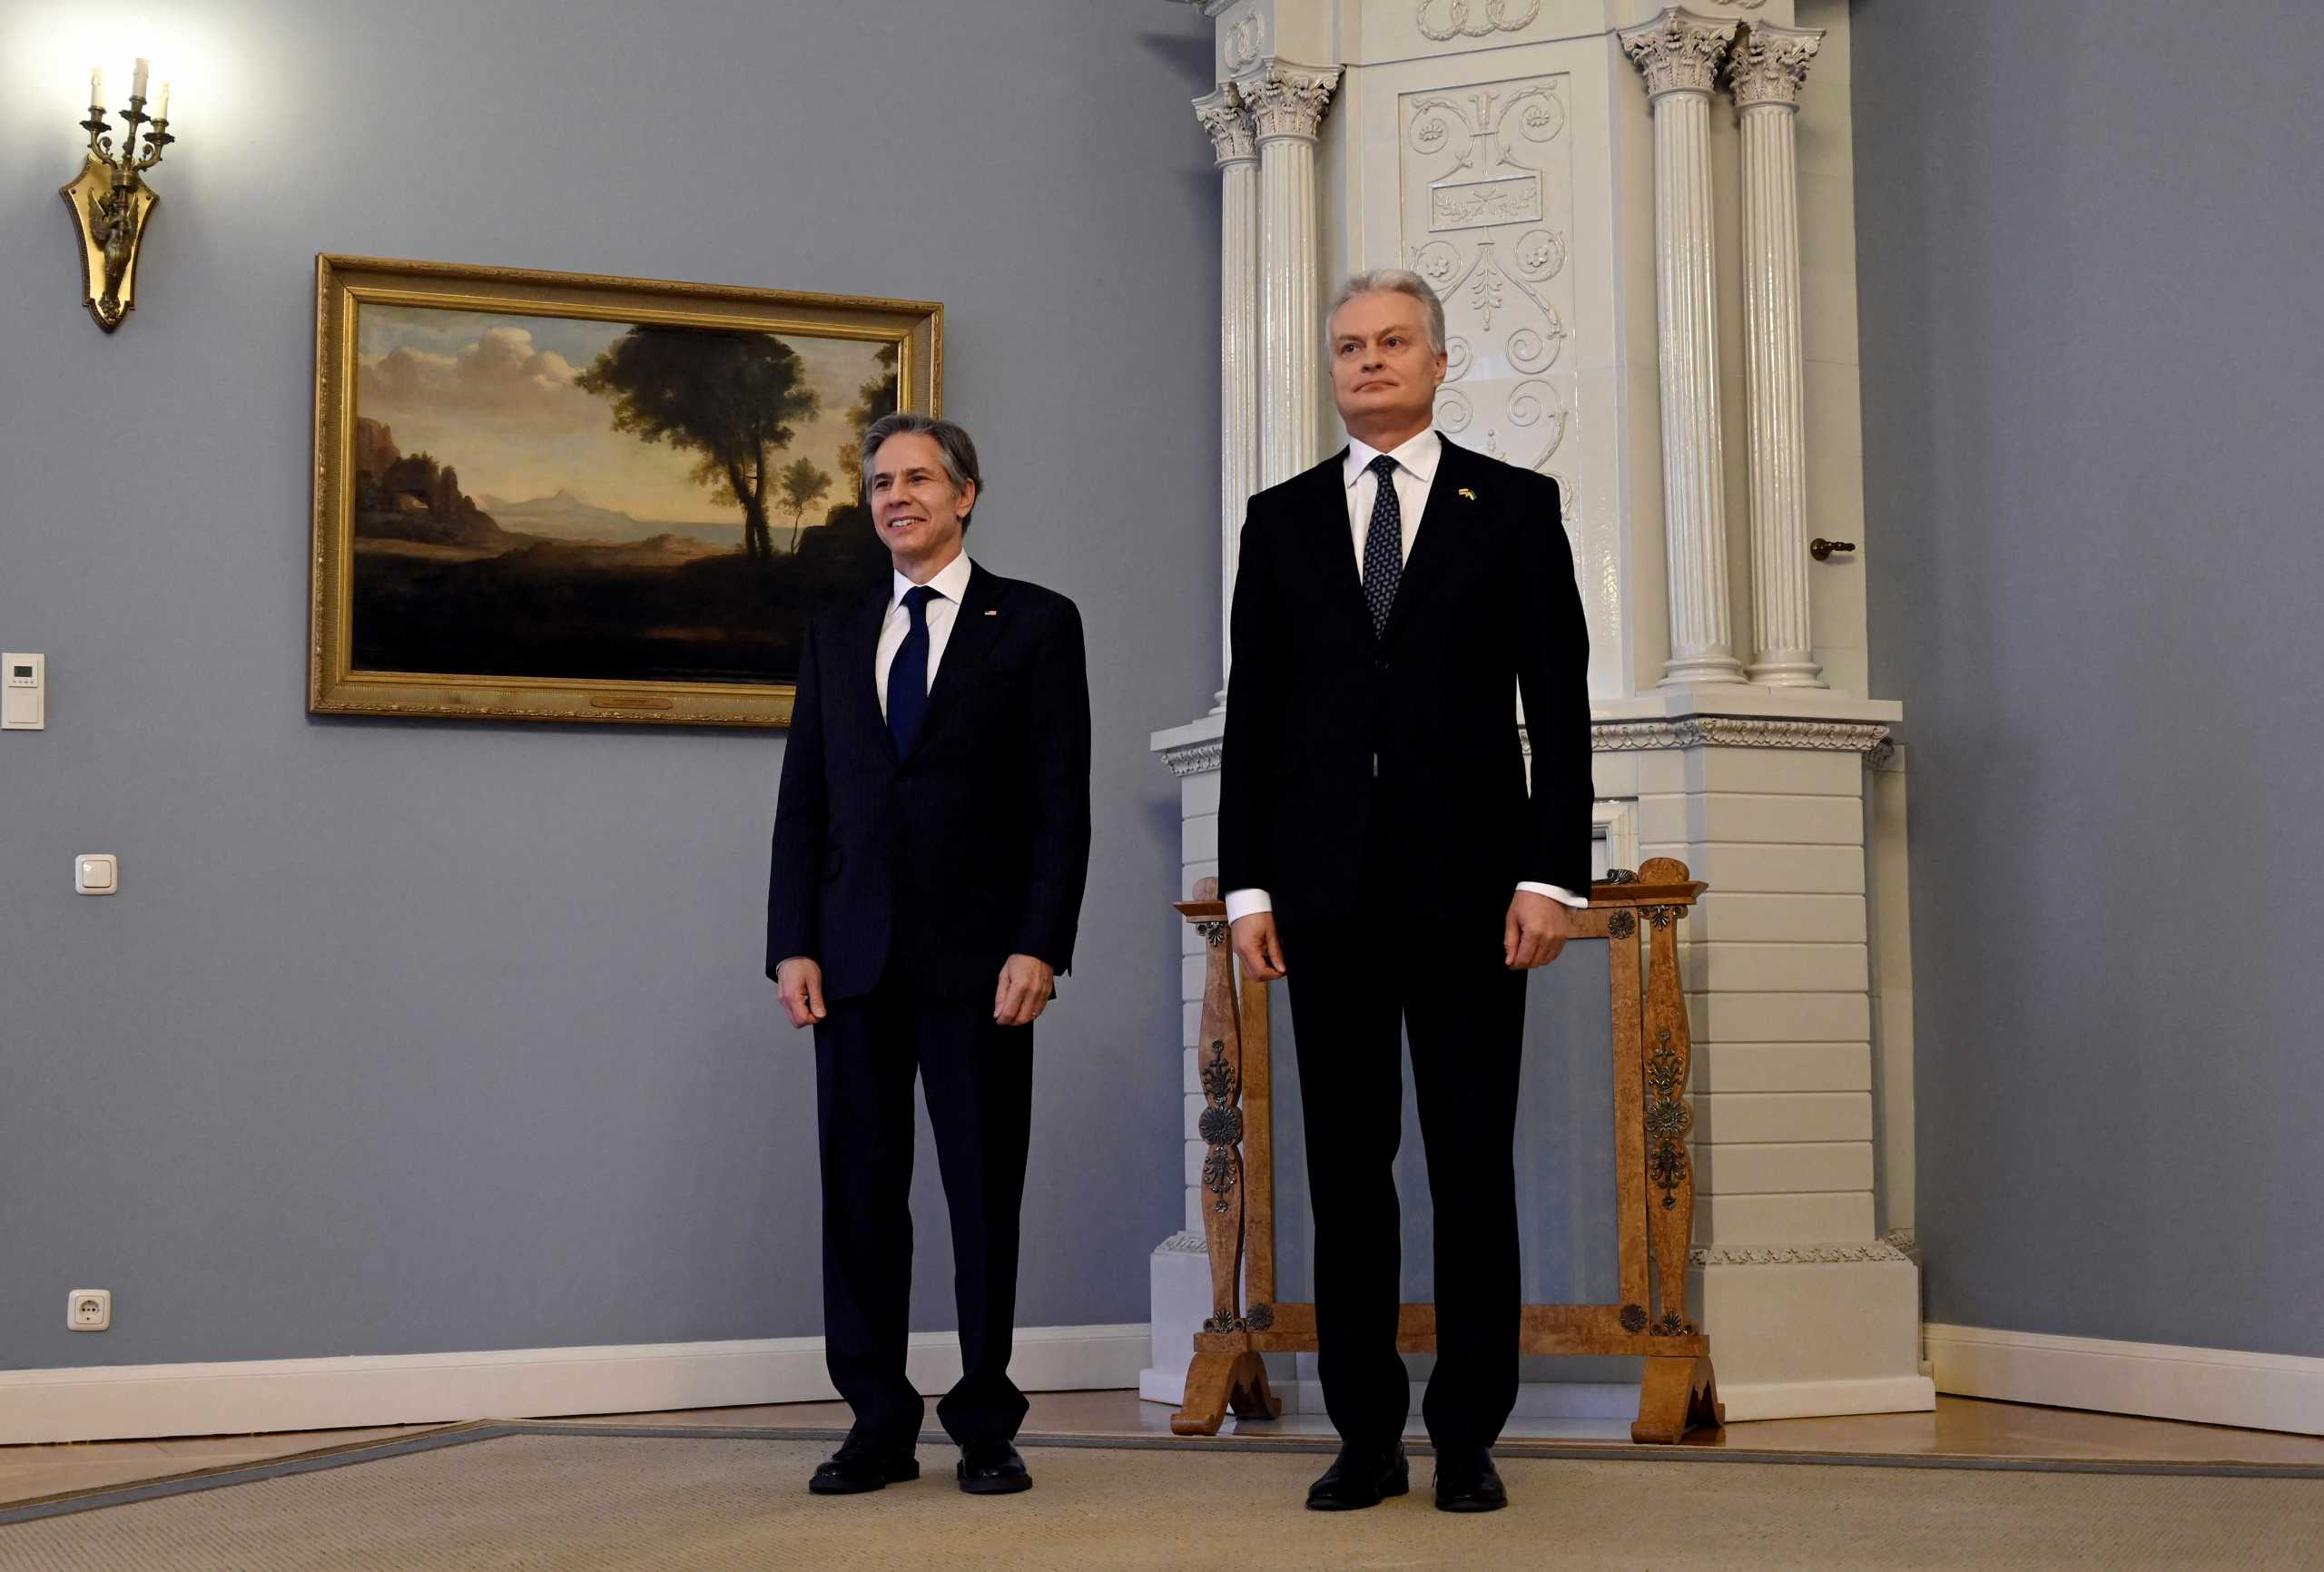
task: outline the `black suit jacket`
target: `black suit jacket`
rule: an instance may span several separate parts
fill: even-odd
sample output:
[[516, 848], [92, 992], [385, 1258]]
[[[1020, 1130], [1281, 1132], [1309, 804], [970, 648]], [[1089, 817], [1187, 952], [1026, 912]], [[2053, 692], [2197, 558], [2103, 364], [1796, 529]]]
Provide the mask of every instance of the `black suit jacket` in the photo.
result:
[[768, 903], [767, 972], [797, 955], [819, 961], [827, 999], [867, 995], [891, 969], [917, 992], [962, 999], [990, 998], [1009, 955], [1031, 954], [1064, 973], [1071, 962], [1088, 859], [1090, 729], [1083, 631], [1075, 604], [1054, 592], [974, 566], [949, 638], [911, 752], [899, 759], [878, 702], [873, 657], [891, 589], [815, 619], [806, 639], [776, 808]]
[[[1325, 920], [1351, 915], [1374, 797], [1396, 816], [1402, 855], [1414, 879], [1410, 906], [1436, 918], [1505, 909], [1518, 881], [1548, 882], [1583, 894], [1590, 885], [1591, 786], [1587, 676], [1588, 634], [1554, 481], [1445, 442], [1384, 636], [1375, 639], [1351, 540], [1342, 454], [1250, 500], [1230, 621], [1233, 659], [1225, 730], [1218, 870], [1223, 889], [1267, 888], [1284, 922]], [[1532, 756], [1530, 797], [1514, 707], [1521, 692]]]

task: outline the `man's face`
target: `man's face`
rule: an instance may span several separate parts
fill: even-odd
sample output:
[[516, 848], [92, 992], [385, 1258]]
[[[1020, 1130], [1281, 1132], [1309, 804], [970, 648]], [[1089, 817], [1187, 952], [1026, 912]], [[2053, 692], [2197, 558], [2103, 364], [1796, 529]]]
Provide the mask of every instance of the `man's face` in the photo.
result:
[[886, 438], [873, 456], [870, 501], [878, 532], [901, 570], [908, 564], [946, 560], [958, 549], [975, 499], [975, 486], [955, 487], [943, 464], [938, 441], [925, 433], [905, 432]]
[[1335, 403], [1344, 423], [1377, 427], [1422, 426], [1429, 420], [1436, 389], [1444, 378], [1447, 357], [1429, 348], [1421, 303], [1409, 295], [1391, 290], [1374, 290], [1354, 296], [1335, 312], [1329, 326], [1331, 368]]

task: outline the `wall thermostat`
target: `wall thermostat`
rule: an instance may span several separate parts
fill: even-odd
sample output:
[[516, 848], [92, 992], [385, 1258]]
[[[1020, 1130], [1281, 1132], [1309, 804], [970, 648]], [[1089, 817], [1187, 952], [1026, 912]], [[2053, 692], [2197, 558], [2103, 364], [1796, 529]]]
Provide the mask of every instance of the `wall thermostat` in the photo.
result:
[[44, 729], [44, 656], [38, 653], [0, 653], [0, 729]]

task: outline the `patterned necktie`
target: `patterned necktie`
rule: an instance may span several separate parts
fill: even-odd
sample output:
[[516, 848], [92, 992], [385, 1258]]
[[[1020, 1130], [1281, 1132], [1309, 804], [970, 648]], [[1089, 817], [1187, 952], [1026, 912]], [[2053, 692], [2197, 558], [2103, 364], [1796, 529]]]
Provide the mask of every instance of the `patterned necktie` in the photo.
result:
[[1377, 477], [1376, 498], [1371, 516], [1364, 551], [1364, 594], [1370, 611], [1376, 638], [1384, 635], [1400, 582], [1403, 562], [1401, 508], [1393, 479], [1397, 462], [1393, 457], [1384, 453], [1374, 457], [1367, 467]]
[[887, 693], [887, 724], [900, 759], [910, 752], [927, 709], [931, 641], [926, 618], [927, 604], [938, 594], [931, 586], [921, 585], [909, 590], [902, 600], [909, 616], [909, 630], [898, 648], [889, 672]]

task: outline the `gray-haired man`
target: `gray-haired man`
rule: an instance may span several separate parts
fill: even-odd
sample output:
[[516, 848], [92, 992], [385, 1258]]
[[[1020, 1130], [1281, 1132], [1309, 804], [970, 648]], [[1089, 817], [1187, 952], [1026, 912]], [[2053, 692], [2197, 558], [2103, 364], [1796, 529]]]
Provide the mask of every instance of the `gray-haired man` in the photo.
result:
[[914, 1077], [922, 1079], [950, 1217], [963, 1375], [937, 1409], [961, 1453], [956, 1478], [970, 1494], [1009, 1493], [1032, 1483], [1011, 1441], [1028, 1405], [1008, 1375], [1031, 1102], [1032, 1027], [1072, 957], [1089, 848], [1090, 725], [1081, 620], [1069, 599], [972, 565], [963, 538], [982, 486], [974, 445], [957, 425], [901, 413], [874, 423], [864, 441], [864, 495], [895, 569], [891, 585], [813, 622], [803, 650], [773, 831], [766, 963], [792, 1025], [815, 1028], [827, 1366], [856, 1419], [848, 1440], [810, 1481], [817, 1494], [854, 1494], [919, 1476], [914, 1449], [924, 1403], [906, 1375]]
[[[1313, 1212], [1319, 1376], [1344, 1450], [1308, 1494], [1317, 1509], [1363, 1508], [1405, 1489], [1406, 1374], [1396, 1350], [1399, 1288], [1393, 1163], [1401, 1133], [1401, 1063], [1406, 1032], [1434, 1206], [1437, 1363], [1423, 1409], [1436, 1451], [1436, 1506], [1448, 1511], [1491, 1511], [1507, 1501], [1489, 1453], [1516, 1397], [1521, 1304], [1513, 1150], [1525, 970], [1555, 958], [1571, 929], [1566, 908], [1586, 904], [1591, 830], [1586, 630], [1554, 481], [1445, 441], [1433, 427], [1433, 402], [1447, 367], [1442, 306], [1423, 280], [1384, 270], [1349, 280], [1329, 319], [1331, 377], [1351, 447], [1324, 464], [1251, 499], [1232, 609], [1233, 668], [1224, 743], [1218, 865], [1236, 952], [1259, 978], [1287, 976], [1296, 1034]], [[1530, 791], [1512, 700], [1521, 689], [1531, 742]]]

